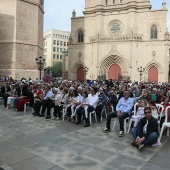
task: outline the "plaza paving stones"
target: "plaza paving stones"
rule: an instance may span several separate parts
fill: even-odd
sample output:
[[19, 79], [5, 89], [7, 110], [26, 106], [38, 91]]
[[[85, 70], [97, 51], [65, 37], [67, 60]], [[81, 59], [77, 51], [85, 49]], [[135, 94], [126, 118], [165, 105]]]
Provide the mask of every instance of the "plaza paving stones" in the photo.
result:
[[141, 152], [140, 152], [129, 144], [132, 138], [130, 134], [126, 134], [121, 138], [118, 137], [118, 121], [114, 131], [107, 133], [101, 133], [106, 124], [105, 120], [101, 123], [95, 123], [94, 120], [92, 126], [87, 128], [83, 128], [83, 124], [78, 125], [60, 120], [43, 119], [45, 117], [34, 117], [30, 109], [26, 113], [22, 112], [16, 112], [12, 109], [7, 110], [0, 104], [0, 168], [7, 170], [141, 170], [166, 170], [170, 169], [169, 152], [170, 154], [170, 141], [168, 137], [162, 136], [162, 147], [154, 147], [148, 146]]

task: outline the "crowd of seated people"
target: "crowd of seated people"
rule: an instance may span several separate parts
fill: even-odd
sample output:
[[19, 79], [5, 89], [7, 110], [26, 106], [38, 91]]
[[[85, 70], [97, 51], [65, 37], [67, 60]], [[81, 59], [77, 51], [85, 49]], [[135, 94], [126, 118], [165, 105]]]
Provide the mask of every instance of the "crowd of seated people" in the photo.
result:
[[[119, 133], [119, 137], [122, 137], [124, 133], [124, 119], [130, 118], [134, 118], [134, 128], [132, 132], [133, 133], [134, 141], [132, 141], [132, 145], [141, 148], [143, 147], [142, 142], [147, 143], [145, 140], [149, 137], [150, 134], [141, 131], [142, 128], [146, 130], [152, 116], [153, 121], [156, 126], [155, 120], [160, 120], [160, 128], [165, 120], [165, 108], [170, 105], [169, 103], [170, 97], [170, 87], [167, 83], [157, 84], [144, 82], [118, 81], [114, 81], [110, 80], [106, 81], [101, 80], [91, 81], [76, 81], [66, 80], [46, 83], [22, 80], [24, 81], [8, 81], [0, 83], [0, 95], [3, 99], [5, 108], [8, 109], [13, 106], [16, 111], [23, 111], [25, 103], [29, 103], [30, 107], [34, 109], [33, 116], [45, 117], [45, 119], [54, 119], [61, 120], [64, 113], [65, 121], [78, 124], [85, 121], [84, 127], [90, 126], [89, 113], [95, 111], [99, 124], [102, 120], [103, 109], [107, 110], [106, 128], [102, 131], [106, 133], [111, 131], [111, 122], [112, 118], [118, 118], [120, 126]], [[162, 116], [160, 117], [161, 110], [155, 104], [162, 104], [164, 108]], [[138, 103], [136, 109], [136, 115], [133, 115], [133, 111], [135, 103]], [[135, 136], [135, 132], [141, 135]], [[154, 128], [154, 133], [158, 129]], [[155, 139], [152, 141], [152, 145], [155, 141]], [[148, 115], [150, 111], [151, 115]], [[143, 124], [140, 122], [143, 121]]]

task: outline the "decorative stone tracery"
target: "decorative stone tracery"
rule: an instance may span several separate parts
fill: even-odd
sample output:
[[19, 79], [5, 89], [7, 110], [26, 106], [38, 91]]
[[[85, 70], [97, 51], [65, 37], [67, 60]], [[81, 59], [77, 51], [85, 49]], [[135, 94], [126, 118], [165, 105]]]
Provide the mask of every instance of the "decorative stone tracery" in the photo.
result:
[[90, 38], [90, 42], [92, 43], [96, 42], [109, 41], [123, 41], [136, 40], [140, 40], [140, 42], [143, 38], [143, 35], [142, 34], [134, 33], [131, 31], [130, 33], [123, 35], [108, 36], [102, 35], [98, 34], [100, 35], [92, 36]]

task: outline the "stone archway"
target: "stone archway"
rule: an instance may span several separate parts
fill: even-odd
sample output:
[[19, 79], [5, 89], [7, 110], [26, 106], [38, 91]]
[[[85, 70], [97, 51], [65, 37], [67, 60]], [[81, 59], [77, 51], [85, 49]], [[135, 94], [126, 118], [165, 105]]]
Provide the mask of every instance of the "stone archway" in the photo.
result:
[[81, 67], [80, 65], [77, 69], [77, 80], [81, 80], [79, 81], [84, 80], [84, 73], [82, 65]]
[[105, 77], [105, 79], [111, 79], [118, 80], [119, 78], [118, 79], [119, 74], [124, 77], [128, 76], [128, 64], [126, 60], [122, 57], [116, 55], [112, 55], [110, 56], [109, 56], [103, 59], [100, 64], [99, 73], [99, 80], [101, 76], [102, 77]]
[[153, 66], [153, 67], [150, 68], [148, 72], [148, 82], [151, 82], [158, 83], [158, 69], [157, 68]]
[[115, 64], [113, 64], [109, 69], [108, 75], [108, 79], [117, 80], [119, 79], [119, 75], [121, 75], [121, 69], [119, 65]]

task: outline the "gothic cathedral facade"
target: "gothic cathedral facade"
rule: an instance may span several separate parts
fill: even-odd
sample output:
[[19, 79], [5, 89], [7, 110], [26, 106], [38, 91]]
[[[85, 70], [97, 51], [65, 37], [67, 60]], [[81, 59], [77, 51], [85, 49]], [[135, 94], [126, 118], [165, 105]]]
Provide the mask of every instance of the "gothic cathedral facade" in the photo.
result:
[[167, 14], [166, 1], [163, 1], [161, 10], [153, 10], [149, 0], [86, 0], [85, 7], [84, 16], [80, 17], [76, 17], [75, 11], [73, 11], [71, 22], [71, 34], [70, 36], [68, 53], [65, 53], [63, 60], [63, 78], [83, 80], [81, 79], [111, 79], [115, 80], [122, 79], [129, 79], [137, 81], [155, 82], [156, 83], [168, 81], [169, 73], [170, 41], [170, 36], [167, 29]]

